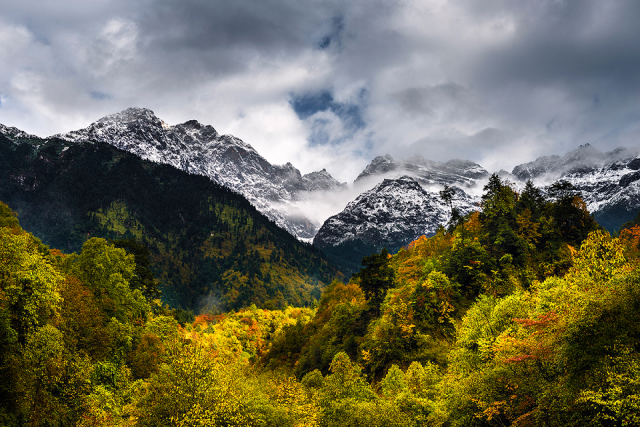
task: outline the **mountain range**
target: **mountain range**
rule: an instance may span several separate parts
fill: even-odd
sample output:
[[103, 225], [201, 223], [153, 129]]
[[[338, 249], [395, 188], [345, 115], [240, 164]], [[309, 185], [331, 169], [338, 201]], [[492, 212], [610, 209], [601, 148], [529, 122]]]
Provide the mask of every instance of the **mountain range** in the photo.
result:
[[[261, 212], [299, 239], [311, 241], [338, 262], [349, 253], [352, 260], [383, 248], [397, 249], [423, 234], [432, 235], [438, 227], [448, 223], [452, 206], [464, 213], [476, 209], [480, 201], [479, 196], [490, 175], [489, 171], [473, 161], [456, 159], [445, 162], [436, 162], [417, 155], [407, 159], [395, 159], [389, 155], [376, 157], [358, 176], [352, 186], [360, 195], [322, 223], [312, 221], [296, 208], [296, 204], [306, 200], [311, 203], [319, 197], [333, 197], [336, 193], [346, 194], [347, 184], [339, 182], [324, 170], [304, 175], [290, 163], [283, 165], [272, 165], [250, 145], [231, 135], [221, 135], [211, 126], [192, 120], [173, 126], [167, 125], [150, 110], [142, 108], [130, 108], [119, 113], [107, 116], [82, 129], [53, 136], [71, 144], [89, 141], [106, 143], [155, 163], [168, 164], [191, 174], [202, 175], [243, 195]], [[511, 172], [499, 171], [501, 177], [513, 183], [516, 188], [522, 188], [528, 179], [543, 189], [560, 178], [569, 182], [581, 192], [587, 207], [601, 225], [612, 231], [635, 216], [640, 207], [640, 159], [637, 151], [620, 148], [605, 154], [586, 144], [564, 155], [547, 156], [516, 166]], [[15, 128], [2, 126], [0, 130], [6, 137], [16, 142], [34, 137]], [[446, 186], [454, 190], [453, 204], [449, 206], [437, 193]]]
[[[453, 206], [463, 214], [477, 209], [480, 203], [479, 195], [490, 174], [479, 165], [471, 161], [455, 160], [444, 163], [429, 161], [417, 155], [405, 160], [397, 160], [388, 155], [375, 158], [356, 179], [356, 184], [363, 180], [385, 180], [372, 190], [364, 192], [341, 212], [327, 219], [314, 239], [314, 244], [323, 249], [332, 260], [352, 272], [358, 270], [357, 259], [385, 247], [389, 250], [396, 250], [422, 235], [433, 236], [439, 226], [449, 222], [451, 210], [437, 192], [446, 185], [454, 189]], [[515, 167], [511, 173], [499, 170], [498, 175], [521, 190], [529, 179], [542, 190], [560, 179], [570, 183], [581, 193], [587, 208], [599, 224], [613, 232], [626, 222], [634, 218], [640, 209], [640, 159], [637, 152], [622, 148], [604, 154], [587, 143], [562, 156], [547, 156]]]
[[132, 247], [142, 244], [150, 250], [150, 264], [163, 294], [163, 301], [173, 307], [197, 312], [239, 309], [253, 304], [266, 308], [310, 305], [320, 298], [322, 289], [340, 275], [318, 249], [297, 239], [256, 210], [243, 196], [201, 175], [187, 173], [172, 166], [148, 161], [104, 142], [92, 141], [69, 142], [58, 138], [43, 139], [13, 132], [0, 135], [0, 200], [18, 213], [21, 225], [47, 244], [66, 253], [79, 252], [88, 238], [105, 238]]
[[398, 178], [402, 176], [411, 176], [423, 186], [427, 187], [448, 185], [464, 188], [471, 188], [476, 186], [480, 180], [485, 180], [489, 177], [489, 173], [477, 163], [466, 160], [455, 159], [444, 162], [439, 162], [428, 160], [417, 154], [407, 160], [397, 160], [388, 155], [376, 157], [356, 178], [355, 183], [377, 180], [379, 176], [383, 175], [387, 178]]
[[86, 128], [53, 136], [71, 142], [91, 141], [104, 142], [156, 163], [168, 164], [191, 174], [203, 175], [243, 195], [261, 212], [294, 235], [304, 239], [311, 239], [317, 231], [317, 225], [292, 208], [291, 203], [301, 198], [305, 192], [324, 191], [335, 191], [346, 187], [346, 183], [340, 183], [324, 170], [303, 175], [290, 163], [283, 165], [272, 165], [250, 145], [231, 135], [221, 135], [211, 126], [192, 120], [171, 127], [154, 115], [153, 111], [142, 108], [130, 108], [121, 112], [103, 117]]

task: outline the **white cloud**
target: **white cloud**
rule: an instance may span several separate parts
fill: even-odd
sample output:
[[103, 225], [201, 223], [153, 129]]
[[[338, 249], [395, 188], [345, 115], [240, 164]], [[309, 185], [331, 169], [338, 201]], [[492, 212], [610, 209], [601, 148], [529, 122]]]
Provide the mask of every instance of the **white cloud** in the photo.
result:
[[[563, 153], [587, 141], [602, 150], [638, 143], [640, 98], [640, 6], [623, 0], [570, 2], [527, 0], [519, 2], [460, 0], [426, 0], [348, 2], [299, 0], [241, 0], [233, 1], [175, 0], [70, 2], [26, 0], [5, 5], [0, 13], [0, 57], [11, 59], [0, 61], [0, 122], [43, 136], [83, 127], [103, 116], [134, 105], [149, 108], [171, 125], [193, 118], [244, 139], [273, 163], [291, 162], [304, 172], [326, 168], [332, 175], [351, 181], [376, 154], [410, 155], [414, 149], [437, 161], [460, 156], [480, 162], [488, 169], [510, 167], [546, 154]], [[289, 104], [292, 97], [324, 92], [330, 93], [335, 104], [354, 107], [365, 126], [354, 129], [348, 117], [328, 108], [301, 119]], [[313, 138], [326, 136], [324, 145]]]

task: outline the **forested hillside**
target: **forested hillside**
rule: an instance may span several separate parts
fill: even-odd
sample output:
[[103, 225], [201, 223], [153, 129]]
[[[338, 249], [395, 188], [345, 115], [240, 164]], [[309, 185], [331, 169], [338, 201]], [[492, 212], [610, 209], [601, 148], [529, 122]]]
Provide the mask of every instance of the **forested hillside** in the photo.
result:
[[129, 242], [119, 246], [131, 249], [141, 245], [150, 249], [151, 269], [158, 280], [165, 302], [185, 310], [208, 311], [237, 309], [253, 303], [261, 307], [278, 308], [308, 305], [319, 299], [322, 287], [338, 276], [338, 272], [325, 260], [320, 251], [299, 241], [259, 213], [241, 196], [201, 176], [191, 175], [169, 166], [147, 162], [104, 143], [70, 143], [56, 139], [23, 141], [18, 145], [0, 135], [0, 199], [19, 213], [21, 224], [45, 243], [66, 253], [77, 251], [88, 238], [124, 239]]
[[[394, 256], [383, 252], [364, 258], [362, 271], [347, 284], [335, 282], [325, 291], [315, 316], [309, 323], [287, 327], [261, 362], [270, 369], [286, 365], [302, 382], [325, 375], [325, 382], [335, 373], [336, 364], [350, 360], [358, 378], [368, 382], [377, 395], [375, 399], [406, 416], [392, 415], [399, 425], [519, 425], [634, 425], [640, 422], [640, 385], [637, 381], [640, 365], [640, 279], [637, 268], [640, 251], [640, 227], [630, 222], [615, 239], [597, 225], [587, 211], [578, 192], [567, 182], [557, 182], [546, 195], [530, 183], [521, 194], [494, 175], [486, 186], [481, 211], [459, 219], [431, 238], [422, 237]], [[353, 392], [351, 401], [336, 403], [346, 421], [328, 425], [356, 425], [364, 419], [358, 411], [369, 410], [370, 399]]]
[[639, 425], [640, 406], [640, 227], [633, 221], [614, 238], [597, 226], [570, 184], [558, 183], [546, 198], [531, 184], [520, 194], [494, 175], [485, 189], [481, 211], [460, 219], [431, 238], [420, 238], [394, 256], [383, 252], [363, 258], [362, 270], [348, 283], [334, 282], [324, 290], [318, 308], [260, 309], [254, 306], [233, 313], [200, 315], [192, 322], [177, 322], [180, 316], [139, 289], [135, 257], [99, 238], [88, 239], [77, 254], [66, 255], [47, 247], [21, 229], [11, 209], [0, 204], [0, 366], [0, 425], [154, 426], [530, 426]]

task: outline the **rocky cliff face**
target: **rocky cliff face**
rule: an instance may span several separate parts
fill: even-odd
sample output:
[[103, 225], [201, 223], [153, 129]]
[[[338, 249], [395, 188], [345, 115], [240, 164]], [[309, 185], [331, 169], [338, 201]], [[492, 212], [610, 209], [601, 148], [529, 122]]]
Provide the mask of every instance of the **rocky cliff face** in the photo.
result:
[[[328, 219], [319, 230], [313, 243], [330, 254], [336, 248], [341, 248], [334, 256], [336, 262], [358, 248], [358, 256], [368, 251], [379, 251], [383, 246], [390, 250], [399, 248], [419, 236], [434, 234], [438, 227], [447, 223], [450, 217], [450, 209], [439, 196], [437, 189], [446, 184], [455, 188], [454, 205], [464, 213], [478, 208], [479, 198], [468, 193], [478, 194], [487, 181], [489, 173], [474, 162], [455, 160], [444, 163], [428, 161], [419, 156], [404, 160], [396, 160], [388, 155], [375, 158], [365, 169], [356, 181], [379, 179], [406, 173], [403, 177], [385, 180], [374, 188], [363, 193], [340, 213]], [[500, 171], [498, 176], [515, 183], [516, 187], [523, 187], [529, 178], [539, 187], [544, 188], [560, 179], [569, 181], [581, 192], [589, 210], [598, 222], [610, 231], [616, 230], [625, 222], [635, 217], [640, 209], [640, 158], [633, 150], [619, 149], [604, 154], [587, 144], [562, 156], [548, 156], [515, 167], [512, 172]], [[350, 268], [357, 269], [355, 257]]]
[[338, 190], [347, 186], [334, 179], [324, 170], [303, 176], [290, 162], [285, 165], [272, 165], [247, 143], [230, 135], [220, 135], [211, 125], [204, 125], [194, 120], [173, 126], [168, 125], [154, 115], [153, 111], [142, 108], [130, 108], [119, 113], [104, 117], [86, 128], [55, 136], [71, 142], [88, 140], [105, 142], [154, 162], [168, 164], [193, 174], [205, 175], [243, 195], [263, 213], [293, 234], [303, 239], [312, 239], [318, 226], [298, 214], [290, 214], [287, 208], [289, 203], [296, 200], [300, 192], [318, 190]]
[[[360, 240], [376, 247], [386, 247], [390, 250], [400, 247], [423, 235], [431, 236], [436, 233], [439, 226], [446, 224], [450, 217], [450, 208], [440, 199], [439, 195], [426, 191], [417, 180], [408, 176], [403, 176], [397, 179], [386, 179], [371, 190], [365, 192], [348, 204], [342, 212], [329, 218], [320, 229], [314, 239], [314, 245], [322, 248], [339, 245], [351, 241]], [[476, 200], [460, 189], [456, 189], [453, 202], [464, 214], [475, 209]]]
[[530, 179], [534, 181], [554, 181], [566, 175], [570, 174], [588, 172], [604, 167], [617, 161], [636, 157], [632, 151], [623, 148], [619, 148], [611, 152], [603, 153], [593, 147], [589, 144], [585, 144], [568, 153], [563, 156], [555, 155], [541, 157], [532, 162], [526, 163], [516, 166], [511, 173], [523, 182]]
[[404, 160], [393, 159], [389, 154], [375, 158], [356, 179], [355, 184], [381, 178], [398, 178], [405, 175], [413, 178], [424, 186], [441, 186], [445, 185], [469, 188], [476, 186], [479, 182], [487, 179], [489, 174], [486, 170], [476, 163], [466, 160], [453, 159], [447, 162], [437, 162], [425, 159], [420, 154]]

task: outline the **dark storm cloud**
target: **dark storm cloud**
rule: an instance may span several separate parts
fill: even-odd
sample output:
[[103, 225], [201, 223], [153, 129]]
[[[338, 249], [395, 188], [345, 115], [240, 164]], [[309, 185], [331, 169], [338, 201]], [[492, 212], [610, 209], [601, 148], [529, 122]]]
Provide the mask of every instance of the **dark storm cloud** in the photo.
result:
[[640, 2], [620, 0], [370, 0], [342, 1], [298, 0], [144, 0], [46, 1], [25, 0], [4, 5], [0, 10], [0, 123], [22, 126], [34, 133], [55, 133], [83, 126], [98, 118], [133, 105], [149, 107], [171, 124], [194, 118], [244, 138], [272, 161], [291, 161], [307, 172], [336, 164], [356, 166], [340, 168], [356, 177], [363, 163], [380, 154], [418, 153], [438, 161], [461, 156], [482, 162], [485, 167], [509, 168], [540, 155], [560, 154], [588, 141], [603, 151], [640, 142]]
[[[640, 140], [637, 111], [640, 107], [640, 35], [640, 3], [628, 1], [480, 1], [454, 1], [460, 19], [471, 24], [470, 35], [463, 29], [450, 40], [451, 53], [441, 52], [438, 57], [445, 67], [444, 77], [474, 96], [476, 108], [458, 110], [467, 113], [464, 122], [452, 118], [445, 125], [450, 130], [460, 129], [461, 136], [439, 136], [430, 129], [407, 150], [422, 147], [424, 151], [442, 152], [442, 147], [450, 147], [449, 152], [483, 153], [487, 157], [491, 148], [507, 147], [510, 157], [519, 143], [521, 156], [559, 154], [589, 141], [605, 151], [619, 145], [638, 145]], [[438, 113], [454, 102], [454, 96], [442, 96], [440, 100], [430, 102], [437, 87], [409, 88], [394, 95], [406, 114], [439, 117]], [[511, 137], [483, 141], [475, 137], [484, 127], [497, 129]], [[430, 122], [423, 118], [420, 124], [433, 130], [442, 124], [435, 119]], [[493, 154], [493, 163], [500, 163], [499, 155]], [[475, 121], [473, 126], [464, 128]]]
[[539, 9], [534, 16], [526, 15], [533, 5], [516, 11], [519, 28], [517, 35], [510, 43], [488, 52], [480, 59], [477, 78], [495, 85], [502, 85], [506, 81], [522, 81], [532, 85], [549, 83], [574, 84], [590, 80], [615, 83], [621, 86], [632, 85], [636, 88], [639, 80], [640, 62], [640, 27], [637, 22], [640, 15], [640, 2], [626, 1], [615, 1], [607, 2], [587, 0], [560, 2], [539, 2]]
[[332, 11], [307, 9], [305, 2], [252, 1], [242, 0], [229, 2], [189, 0], [184, 1], [156, 0], [140, 14], [138, 24], [147, 49], [159, 60], [169, 63], [176, 57], [189, 60], [189, 66], [199, 69], [214, 66], [209, 72], [232, 72], [247, 65], [247, 61], [258, 55], [269, 57], [273, 55], [296, 55], [299, 50], [319, 42], [313, 39], [313, 34], [308, 34], [306, 29], [318, 27], [323, 21], [331, 19]]

